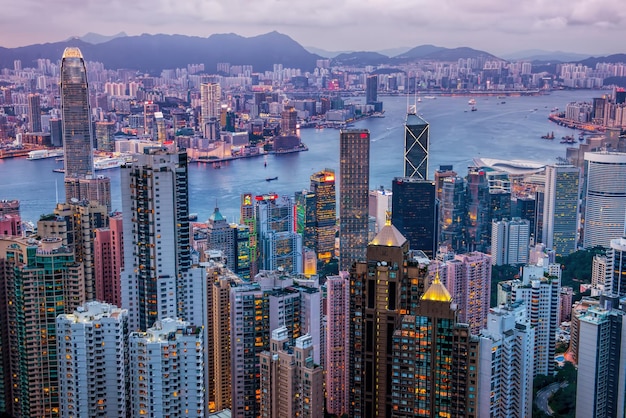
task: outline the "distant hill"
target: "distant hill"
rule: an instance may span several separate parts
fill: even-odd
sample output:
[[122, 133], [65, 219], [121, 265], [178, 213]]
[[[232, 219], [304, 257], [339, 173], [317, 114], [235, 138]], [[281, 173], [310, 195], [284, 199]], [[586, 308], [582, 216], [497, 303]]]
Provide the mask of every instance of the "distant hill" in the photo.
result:
[[299, 44], [289, 37], [277, 32], [271, 32], [266, 34], [247, 38], [234, 34], [218, 34], [205, 38], [180, 35], [147, 35], [119, 37], [103, 43], [93, 44], [75, 38], [60, 42], [34, 45], [16, 48], [0, 48], [0, 68], [12, 68], [14, 59], [21, 59], [23, 67], [34, 67], [38, 58], [46, 58], [55, 61], [59, 61], [66, 46], [79, 47], [86, 60], [102, 62], [106, 68], [114, 69], [121, 68], [129, 68], [156, 75], [164, 69], [183, 68], [192, 63], [203, 63], [207, 72], [216, 72], [217, 62], [227, 62], [233, 65], [252, 65], [254, 71], [272, 70], [274, 64], [280, 64], [288, 68], [300, 68], [308, 71], [315, 68], [317, 59], [323, 58], [307, 51]]
[[589, 54], [584, 54], [559, 51], [549, 51], [537, 49], [528, 50], [520, 51], [503, 55], [502, 58], [509, 60], [525, 60], [530, 61], [553, 62], [573, 62], [585, 59], [589, 57]]
[[590, 67], [595, 67], [596, 64], [600, 62], [609, 63], [620, 63], [618, 62], [626, 63], [626, 54], [620, 53], [622, 54], [615, 54], [603, 57], [591, 57], [577, 62], [583, 65]]
[[332, 59], [333, 65], [350, 65], [355, 66], [374, 65], [378, 65], [387, 63], [390, 61], [389, 57], [376, 52], [367, 52], [363, 51], [359, 52], [344, 53], [340, 54]]
[[419, 60], [450, 61], [456, 61], [462, 58], [466, 59], [468, 58], [487, 57], [491, 59], [500, 59], [497, 57], [484, 51], [472, 49], [468, 47], [448, 48], [431, 45], [421, 45], [395, 57], [394, 60], [401, 62], [407, 62]]
[[341, 54], [353, 52], [354, 51], [330, 51], [323, 49], [309, 46], [305, 46], [307, 47], [304, 47], [308, 52], [319, 55], [324, 58], [333, 58]]
[[422, 58], [432, 53], [438, 52], [447, 49], [443, 47], [438, 47], [433, 45], [427, 44], [429, 45], [421, 45], [413, 48], [405, 52], [394, 57], [394, 58], [402, 60], [407, 59]]
[[127, 36], [126, 32], [121, 32], [117, 34], [109, 36], [99, 34], [90, 32], [78, 38], [87, 43], [94, 44], [98, 44], [102, 43], [107, 42], [113, 39]]

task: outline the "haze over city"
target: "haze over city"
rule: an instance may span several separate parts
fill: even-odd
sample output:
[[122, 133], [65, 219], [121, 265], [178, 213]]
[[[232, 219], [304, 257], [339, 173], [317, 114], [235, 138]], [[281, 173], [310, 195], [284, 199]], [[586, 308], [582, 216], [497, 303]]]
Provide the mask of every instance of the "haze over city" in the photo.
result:
[[448, 47], [468, 46], [485, 50], [496, 55], [537, 48], [600, 55], [621, 52], [626, 10], [619, 0], [572, 0], [505, 2], [490, 0], [429, 2], [425, 0], [385, 2], [381, 0], [335, 2], [330, 0], [311, 2], [290, 2], [271, 0], [248, 2], [237, 0], [226, 2], [195, 0], [183, 2], [138, 0], [131, 4], [117, 0], [108, 2], [67, 0], [59, 2], [26, 1], [4, 4], [0, 16], [0, 47], [12, 47], [58, 41], [92, 32], [110, 35], [121, 32], [132, 36], [147, 33], [181, 34], [206, 37], [212, 34], [234, 32], [243, 36], [254, 36], [274, 30], [287, 34], [302, 45], [326, 49], [330, 51], [361, 50], [375, 51], [426, 44]]

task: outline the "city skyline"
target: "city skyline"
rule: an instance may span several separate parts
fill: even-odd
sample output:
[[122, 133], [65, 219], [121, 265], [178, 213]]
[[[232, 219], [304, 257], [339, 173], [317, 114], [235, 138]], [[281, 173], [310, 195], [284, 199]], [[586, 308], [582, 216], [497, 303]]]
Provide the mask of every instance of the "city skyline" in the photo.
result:
[[[523, 4], [510, 5], [491, 0], [469, 2], [455, 1], [423, 4], [405, 1], [395, 2], [392, 7], [378, 0], [356, 5], [349, 2], [339, 5], [328, 2], [301, 2], [285, 7], [277, 1], [255, 2], [253, 6], [231, 3], [227, 5], [199, 2], [173, 5], [162, 0], [151, 2], [137, 1], [134, 8], [117, 2], [105, 5], [98, 2], [76, 3], [71, 0], [60, 3], [42, 3], [29, 0], [17, 6], [5, 5], [0, 21], [0, 37], [3, 47], [15, 47], [38, 43], [55, 42], [91, 32], [109, 34], [124, 32], [132, 36], [144, 33], [182, 34], [205, 37], [213, 34], [234, 32], [246, 37], [254, 36], [275, 30], [286, 34], [303, 45], [334, 51], [349, 50], [378, 50], [432, 44], [448, 47], [468, 46], [497, 54], [537, 48], [585, 53], [606, 54], [621, 52], [620, 28], [626, 21], [626, 12], [617, 0], [590, 1], [578, 0], [573, 2], [555, 1], [534, 7]], [[239, 26], [233, 29], [232, 21], [235, 16]], [[372, 22], [376, 22], [375, 29], [371, 30]]]

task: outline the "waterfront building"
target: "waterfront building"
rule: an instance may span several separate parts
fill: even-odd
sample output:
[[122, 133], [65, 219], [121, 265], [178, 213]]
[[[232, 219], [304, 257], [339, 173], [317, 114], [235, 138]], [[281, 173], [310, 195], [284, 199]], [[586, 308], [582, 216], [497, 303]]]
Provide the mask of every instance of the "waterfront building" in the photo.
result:
[[467, 247], [466, 228], [467, 209], [466, 200], [466, 181], [459, 176], [443, 178], [440, 204], [439, 227], [439, 241], [438, 246], [446, 246], [458, 253], [465, 252]]
[[480, 332], [480, 352], [479, 363], [480, 367], [478, 400], [479, 412], [477, 416], [498, 418], [511, 417], [532, 417], [533, 387], [533, 353], [535, 342], [535, 331], [529, 320], [526, 306], [522, 301], [490, 309], [487, 322], [487, 327]]
[[270, 342], [270, 350], [264, 351], [259, 354], [260, 370], [260, 414], [261, 418], [290, 417], [317, 418], [324, 415], [323, 369], [314, 362], [312, 338], [308, 334], [295, 339], [295, 345], [289, 345], [289, 331], [284, 327], [280, 327], [272, 331], [272, 336]]
[[137, 418], [151, 414], [155, 416], [188, 417], [205, 417], [204, 370], [204, 343], [203, 328], [194, 326], [184, 321], [166, 318], [158, 321], [144, 332], [131, 332], [129, 338], [129, 379], [130, 417]]
[[365, 92], [366, 94], [366, 104], [373, 104], [377, 102], [378, 80], [378, 75], [373, 74], [371, 75], [367, 75], [366, 80]]
[[124, 257], [123, 242], [123, 224], [121, 212], [109, 217], [109, 227], [95, 229], [94, 244], [94, 267], [95, 299], [99, 301], [103, 301], [116, 306], [122, 306], [121, 298], [120, 275], [123, 268]]
[[13, 237], [0, 238], [0, 285], [6, 301], [0, 309], [1, 342], [4, 372], [4, 389], [10, 397], [5, 409], [16, 418], [43, 417], [48, 418], [59, 417], [60, 400], [59, 385], [56, 319], [58, 315], [71, 313], [85, 302], [84, 269], [82, 264], [75, 262], [73, 251], [62, 245], [61, 238], [45, 238], [40, 241]]
[[368, 202], [369, 180], [370, 150], [370, 134], [368, 130], [349, 129], [340, 131], [340, 156], [339, 166], [340, 190], [339, 194], [340, 202], [340, 228], [339, 232], [340, 244], [340, 258], [339, 267], [340, 271], [348, 271], [353, 263], [365, 260], [368, 237]]
[[559, 316], [560, 312], [560, 265], [545, 266], [531, 265], [524, 265], [522, 272], [522, 278], [498, 283], [498, 305], [522, 301], [526, 304], [531, 324], [535, 329], [534, 364], [534, 376], [541, 375], [551, 375], [554, 371], [554, 360], [556, 333], [560, 324]]
[[391, 343], [392, 353], [390, 408], [385, 415], [363, 414], [364, 417], [378, 416], [405, 417], [460, 416], [471, 418], [479, 417], [478, 405], [479, 375], [479, 339], [471, 334], [468, 325], [458, 322], [456, 314], [456, 306], [451, 295], [439, 280], [437, 277], [423, 295], [414, 314], [403, 316], [399, 329], [394, 331]]
[[297, 136], [297, 117], [298, 113], [293, 106], [286, 106], [284, 110], [281, 113], [281, 136]]
[[389, 417], [392, 413], [392, 376], [393, 355], [391, 343], [394, 332], [400, 325], [403, 315], [415, 314], [428, 277], [427, 266], [421, 261], [414, 258], [409, 250], [409, 244], [405, 237], [388, 221], [367, 248], [366, 260], [354, 263], [350, 271], [350, 295], [349, 374], [349, 416], [354, 417]]
[[40, 95], [38, 94], [28, 94], [28, 112], [29, 132], [42, 132], [41, 114]]
[[69, 47], [64, 50], [61, 63], [60, 85], [61, 107], [63, 130], [64, 164], [66, 178], [83, 178], [94, 174], [92, 128], [89, 101], [89, 89], [85, 61], [79, 48]]
[[96, 148], [101, 151], [114, 152], [115, 150], [115, 143], [114, 136], [116, 129], [115, 122], [111, 121], [100, 121], [95, 123], [95, 130]]
[[122, 191], [124, 266], [121, 276], [122, 307], [129, 309], [129, 324], [131, 330], [147, 330], [157, 320], [168, 318], [179, 318], [199, 326], [204, 325], [206, 314], [204, 270], [192, 265], [188, 201], [188, 174], [186, 152], [172, 153], [156, 149], [147, 149], [144, 154], [137, 154], [137, 160], [121, 168], [121, 187]]
[[429, 124], [422, 117], [417, 115], [414, 106], [407, 114], [404, 126], [404, 169], [403, 176], [423, 180], [428, 179], [429, 133]]
[[586, 178], [585, 185], [585, 206], [583, 236], [583, 248], [590, 248], [598, 246], [608, 247], [611, 240], [619, 238], [624, 234], [624, 222], [626, 215], [626, 153], [610, 152], [585, 152], [584, 156], [586, 165], [585, 174]]
[[325, 361], [326, 383], [326, 408], [329, 413], [340, 416], [349, 412], [349, 367], [350, 361], [349, 357], [350, 345], [349, 337], [350, 317], [350, 282], [345, 271], [343, 275], [333, 276], [328, 276], [326, 282], [327, 295], [326, 312], [326, 357]]
[[530, 231], [530, 221], [518, 218], [514, 218], [510, 220], [504, 219], [500, 221], [493, 221], [492, 227], [491, 250], [492, 265], [507, 265], [524, 264], [528, 263]]
[[221, 111], [221, 86], [217, 83], [204, 83], [200, 85], [201, 105], [201, 121], [203, 129], [210, 122], [212, 118], [219, 120]]
[[408, 239], [410, 248], [423, 251], [428, 257], [433, 258], [436, 252], [438, 223], [438, 202], [435, 196], [435, 182], [415, 177], [395, 177], [392, 183], [392, 202], [391, 223]]
[[80, 306], [72, 314], [61, 314], [56, 319], [58, 359], [60, 406], [59, 415], [66, 418], [107, 416], [126, 417], [128, 405], [127, 380], [130, 371], [128, 367], [128, 311], [106, 303], [94, 301]]
[[623, 388], [625, 375], [623, 364], [626, 353], [626, 322], [617, 298], [601, 296], [599, 306], [591, 306], [580, 318], [578, 357], [578, 366], [576, 400], [576, 416], [595, 418], [624, 416], [625, 397]]
[[546, 165], [545, 198], [543, 204], [543, 217], [542, 238], [541, 242], [549, 248], [553, 248], [557, 256], [567, 256], [577, 249], [578, 215], [580, 189], [579, 185], [580, 169], [568, 164]]

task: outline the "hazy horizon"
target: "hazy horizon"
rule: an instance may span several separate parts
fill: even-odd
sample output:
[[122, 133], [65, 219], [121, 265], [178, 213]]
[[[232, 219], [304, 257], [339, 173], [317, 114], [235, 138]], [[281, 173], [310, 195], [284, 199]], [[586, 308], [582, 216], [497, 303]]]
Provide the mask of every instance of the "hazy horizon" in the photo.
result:
[[80, 37], [90, 32], [109, 36], [121, 32], [131, 36], [143, 34], [175, 34], [204, 37], [221, 33], [234, 33], [246, 37], [257, 36], [274, 30], [289, 36], [302, 45], [330, 51], [375, 51], [429, 44], [451, 48], [466, 46], [499, 55], [532, 49], [601, 55], [625, 52], [622, 41], [626, 24], [626, 9], [619, 0], [559, 0], [510, 3], [497, 0], [452, 0], [434, 3], [423, 0], [400, 0], [390, 3], [379, 0], [336, 2], [329, 0], [302, 3], [279, 0], [261, 0], [250, 3], [234, 0], [226, 4], [217, 1], [193, 0], [177, 3], [166, 0], [137, 0], [130, 5], [120, 0], [105, 2], [90, 0], [64, 0], [60, 2], [42, 2], [34, 0], [4, 4], [0, 18], [0, 46], [11, 48], [27, 45], [62, 41], [72, 37]]

